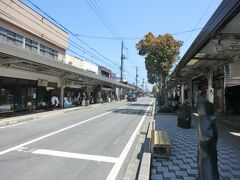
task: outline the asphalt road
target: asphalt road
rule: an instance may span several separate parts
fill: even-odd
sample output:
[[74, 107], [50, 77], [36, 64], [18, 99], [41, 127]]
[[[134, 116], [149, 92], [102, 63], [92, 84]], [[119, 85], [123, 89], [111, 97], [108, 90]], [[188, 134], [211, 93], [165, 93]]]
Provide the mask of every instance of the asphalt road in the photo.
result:
[[145, 113], [149, 107], [152, 99], [148, 98], [141, 98], [136, 102], [128, 103], [125, 101], [99, 105], [80, 110], [52, 116], [51, 117], [34, 120], [8, 127], [0, 128], [0, 180], [7, 180], [82, 180], [121, 179], [120, 169], [124, 168], [128, 159], [128, 155], [133, 147], [133, 142], [144, 119]]

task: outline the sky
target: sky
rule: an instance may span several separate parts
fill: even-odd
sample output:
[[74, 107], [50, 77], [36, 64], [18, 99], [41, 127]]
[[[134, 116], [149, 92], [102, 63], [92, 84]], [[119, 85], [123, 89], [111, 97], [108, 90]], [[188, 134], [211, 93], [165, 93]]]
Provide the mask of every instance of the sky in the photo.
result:
[[[123, 39], [124, 44], [123, 52], [125, 56], [123, 68], [124, 70], [124, 79], [131, 83], [135, 83], [136, 71], [136, 66], [138, 71], [138, 86], [143, 85], [143, 78], [146, 86], [150, 91], [153, 86], [147, 83], [147, 73], [145, 68], [144, 57], [138, 55], [136, 47], [136, 43], [141, 39], [150, 31], [156, 36], [168, 33], [172, 33], [175, 39], [183, 41], [183, 45], [180, 50], [180, 58], [184, 55], [201, 30], [223, 0], [145, 0], [70, 0], [66, 1], [53, 0], [49, 1], [35, 0], [21, 0], [26, 4], [44, 16], [47, 17], [29, 2], [31, 2], [41, 9], [61, 25], [68, 29], [72, 33], [69, 33], [69, 38], [72, 43], [69, 43], [67, 54], [69, 54], [106, 67], [110, 69], [120, 77], [120, 70], [121, 44]], [[74, 45], [76, 42], [78, 46]]]

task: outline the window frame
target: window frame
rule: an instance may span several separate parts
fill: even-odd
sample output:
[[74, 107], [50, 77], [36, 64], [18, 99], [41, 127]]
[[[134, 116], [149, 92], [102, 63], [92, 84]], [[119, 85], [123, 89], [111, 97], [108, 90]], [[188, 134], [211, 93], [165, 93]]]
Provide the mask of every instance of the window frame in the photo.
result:
[[37, 53], [38, 53], [39, 45], [39, 43], [31, 39], [25, 37], [25, 49], [32, 52]]

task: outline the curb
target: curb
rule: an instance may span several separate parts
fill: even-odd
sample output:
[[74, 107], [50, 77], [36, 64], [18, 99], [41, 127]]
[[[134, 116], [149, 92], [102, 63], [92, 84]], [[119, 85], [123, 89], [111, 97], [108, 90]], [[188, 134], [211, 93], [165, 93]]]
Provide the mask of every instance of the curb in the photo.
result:
[[88, 106], [86, 106], [74, 107], [65, 109], [61, 109], [50, 111], [41, 112], [33, 114], [24, 115], [20, 116], [10, 117], [2, 119], [0, 119], [0, 127], [11, 125], [18, 123], [25, 122], [25, 121], [29, 121], [37, 119], [45, 118], [46, 117], [55, 115], [64, 113], [68, 113], [73, 112], [84, 109], [94, 108], [104, 104], [116, 103], [120, 103], [122, 101], [113, 101], [109, 103], [104, 103], [92, 104]]
[[153, 117], [154, 107], [155, 101], [153, 101], [152, 106], [146, 114], [146, 117], [143, 124], [140, 129], [139, 133], [136, 138], [136, 143], [129, 162], [127, 166], [124, 174], [122, 178], [124, 180], [126, 180], [139, 179], [141, 175], [141, 177], [144, 177], [144, 179], [149, 179], [150, 171], [149, 171], [151, 166], [150, 165], [149, 161], [152, 158], [148, 156], [152, 154], [146, 154], [146, 152], [149, 152], [149, 143], [147, 142], [150, 142], [148, 137], [152, 136], [149, 130], [151, 125], [151, 122]]
[[152, 124], [155, 113], [155, 101], [154, 99], [153, 106], [151, 113], [151, 116], [147, 132], [145, 139], [145, 141], [143, 145], [144, 151], [142, 157], [142, 158], [139, 169], [138, 180], [146, 180], [150, 179], [151, 165], [151, 159], [150, 144], [151, 138]]
[[150, 146], [151, 132], [152, 128], [151, 123], [152, 122], [150, 119], [149, 126], [146, 138], [144, 144], [144, 151], [141, 162], [139, 170], [139, 174], [137, 179], [140, 180], [146, 180], [150, 179], [151, 163], [151, 157]]
[[95, 105], [81, 107], [77, 107], [65, 109], [54, 110], [54, 111], [41, 112], [33, 114], [19, 116], [15, 117], [5, 118], [0, 120], [0, 127], [5, 126], [11, 125], [22, 122], [34, 120], [43, 118], [56, 115], [59, 114], [68, 113], [78, 111], [84, 109], [88, 109], [96, 107], [102, 104], [93, 104]]

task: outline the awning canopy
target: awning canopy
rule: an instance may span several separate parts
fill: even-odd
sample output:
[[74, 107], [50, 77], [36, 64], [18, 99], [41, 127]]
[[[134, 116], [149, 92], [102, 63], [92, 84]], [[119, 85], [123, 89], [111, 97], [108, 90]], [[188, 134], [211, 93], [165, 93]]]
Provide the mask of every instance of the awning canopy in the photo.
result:
[[99, 76], [91, 72], [80, 69], [71, 65], [65, 64], [59, 61], [53, 60], [46, 58], [43, 56], [23, 50], [22, 48], [18, 48], [4, 43], [0, 43], [0, 66], [9, 67], [22, 70], [34, 72], [38, 72], [46, 74], [61, 77], [67, 76], [65, 77], [72, 79], [80, 80], [87, 83], [91, 85], [96, 84], [108, 85], [112, 85], [129, 89], [134, 89], [134, 87], [118, 82], [112, 79], [107, 78], [102, 76]]
[[208, 72], [231, 62], [239, 61], [240, 53], [240, 1], [236, 0], [224, 0], [207, 23], [190, 47], [176, 67], [170, 76], [169, 81], [169, 86], [175, 86], [179, 83], [200, 75], [208, 73]]

